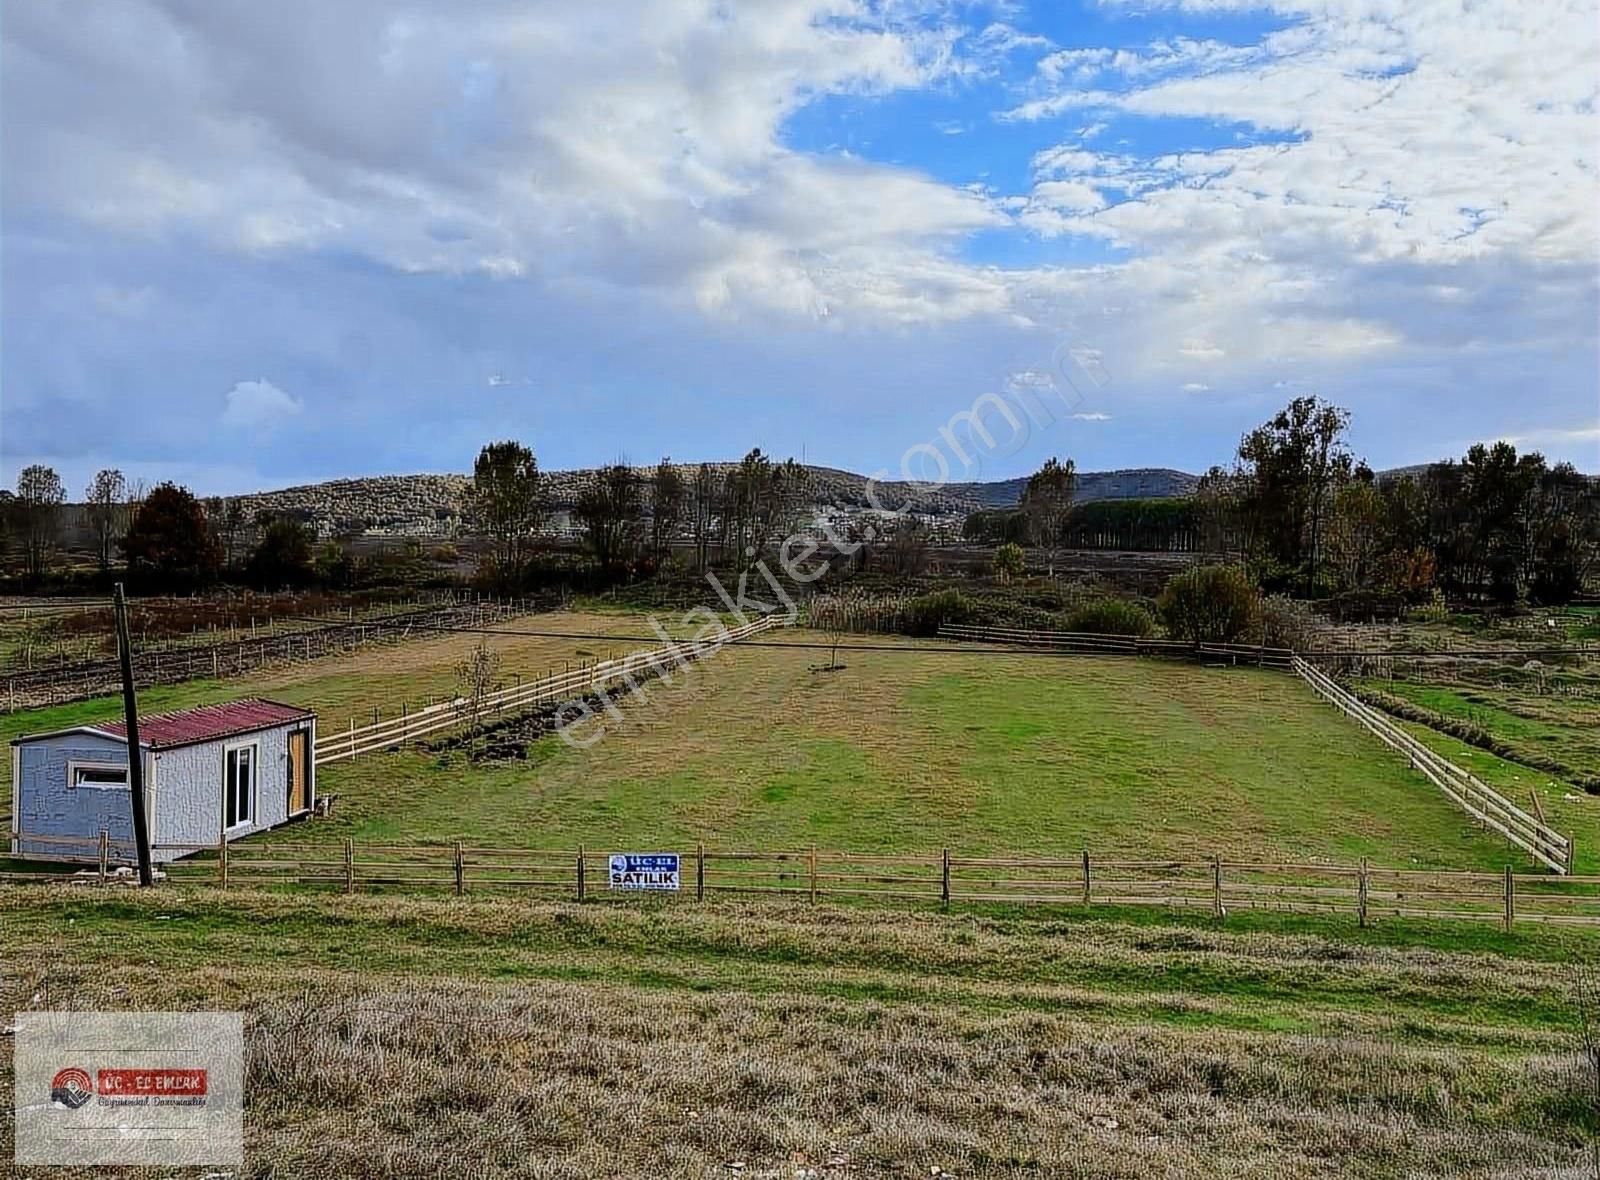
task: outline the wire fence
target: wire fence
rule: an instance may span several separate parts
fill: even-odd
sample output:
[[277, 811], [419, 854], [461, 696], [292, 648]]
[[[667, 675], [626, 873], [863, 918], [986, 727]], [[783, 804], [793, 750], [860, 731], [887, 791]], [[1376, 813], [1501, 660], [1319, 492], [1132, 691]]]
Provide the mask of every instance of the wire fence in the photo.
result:
[[963, 641], [1005, 644], [1047, 651], [1081, 652], [1085, 654], [1116, 654], [1288, 669], [1295, 655], [1288, 649], [1256, 645], [1189, 642], [1092, 633], [1046, 631], [998, 627], [946, 624], [939, 628], [938, 637]]
[[[783, 898], [810, 902], [868, 900], [903, 903], [1155, 909], [1206, 914], [1220, 921], [1247, 911], [1346, 917], [1364, 927], [1391, 918], [1498, 924], [1508, 932], [1520, 924], [1600, 926], [1600, 876], [1571, 876], [1441, 869], [1399, 869], [1368, 864], [1296, 863], [1223, 858], [1165, 859], [1081, 854], [1055, 857], [972, 854], [950, 848], [924, 854], [872, 853], [817, 849], [751, 850], [697, 846], [681, 852], [646, 854], [674, 864], [650, 889], [634, 889], [613, 865], [614, 850], [490, 846], [473, 842], [390, 844], [344, 840], [338, 843], [250, 842], [153, 846], [186, 857], [161, 866], [160, 887], [305, 889], [348, 894], [377, 892], [487, 894], [509, 891], [584, 901], [657, 895], [685, 900], [724, 895]], [[111, 886], [133, 879], [124, 861], [133, 848], [102, 833], [97, 838], [22, 836], [57, 849], [63, 859], [87, 860], [91, 867], [66, 872], [54, 865], [0, 875], [3, 881]]]

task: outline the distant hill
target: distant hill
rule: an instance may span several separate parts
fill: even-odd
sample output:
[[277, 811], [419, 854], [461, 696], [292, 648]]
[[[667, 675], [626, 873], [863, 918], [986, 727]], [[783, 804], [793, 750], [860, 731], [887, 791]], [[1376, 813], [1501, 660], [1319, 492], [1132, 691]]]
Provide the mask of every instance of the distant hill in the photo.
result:
[[[405, 475], [336, 480], [241, 496], [249, 516], [261, 511], [291, 513], [312, 522], [320, 533], [402, 536], [448, 536], [459, 532], [467, 517], [466, 494], [471, 479], [463, 475]], [[884, 507], [908, 510], [924, 515], [956, 518], [981, 508], [1008, 507], [1017, 504], [1026, 479], [960, 483], [930, 489], [900, 481], [886, 481], [876, 486], [877, 499]], [[1198, 477], [1172, 469], [1132, 469], [1078, 474], [1078, 501], [1186, 495], [1193, 491]], [[811, 465], [817, 507], [848, 510], [870, 508], [867, 477], [839, 469]], [[570, 510], [589, 470], [546, 472], [548, 503], [554, 513]], [[737, 465], [723, 462], [713, 466], [725, 471]]]
[[[1138, 468], [1099, 472], [1080, 472], [1077, 476], [1075, 499], [1078, 504], [1106, 500], [1174, 497], [1192, 494], [1198, 482], [1198, 476], [1172, 469], [1160, 468]], [[980, 507], [991, 508], [1013, 507], [1018, 503], [1027, 482], [1026, 476], [1008, 480], [947, 485], [945, 490], [952, 496], [973, 502]]]

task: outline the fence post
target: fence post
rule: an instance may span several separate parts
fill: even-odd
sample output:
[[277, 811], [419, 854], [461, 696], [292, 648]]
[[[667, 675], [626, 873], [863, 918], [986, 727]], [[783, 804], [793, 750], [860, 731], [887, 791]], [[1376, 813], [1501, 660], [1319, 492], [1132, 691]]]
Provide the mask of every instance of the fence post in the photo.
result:
[[464, 893], [464, 852], [462, 842], [456, 841], [454, 849], [454, 864], [455, 892], [458, 897]]
[[947, 847], [942, 852], [942, 866], [941, 899], [946, 906], [951, 902], [950, 854]]
[[1359, 925], [1364, 929], [1368, 923], [1368, 899], [1369, 883], [1368, 860], [1364, 856], [1360, 863], [1358, 882], [1358, 895], [1357, 900]]
[[576, 865], [577, 879], [577, 900], [581, 902], [585, 900], [586, 893], [585, 854], [584, 847], [581, 843], [578, 848]]
[[817, 896], [817, 853], [816, 846], [812, 845], [809, 850], [808, 859], [809, 883], [809, 902], [815, 904]]
[[219, 842], [219, 866], [220, 888], [227, 889], [229, 881], [229, 860], [228, 843], [224, 835]]
[[1515, 919], [1515, 885], [1512, 866], [1508, 863], [1505, 868], [1504, 875], [1504, 929], [1508, 934], [1512, 931]]
[[704, 862], [704, 848], [703, 843], [698, 843], [696, 849], [696, 895], [697, 901], [703, 901], [705, 893]]
[[349, 745], [348, 756], [353, 760], [355, 757], [355, 725], [353, 715], [349, 718]]
[[99, 884], [104, 885], [107, 881], [109, 853], [109, 838], [107, 829], [101, 829], [98, 838], [98, 874]]
[[1222, 875], [1220, 855], [1213, 855], [1213, 902], [1214, 916], [1219, 920], [1223, 919], [1225, 915], [1222, 896]]
[[345, 838], [344, 846], [345, 893], [349, 894], [354, 892], [355, 885], [354, 878], [353, 849], [353, 838]]
[[1083, 903], [1087, 908], [1091, 903], [1091, 873], [1089, 852], [1086, 848], [1082, 854], [1082, 865], [1083, 875], [1082, 898]]

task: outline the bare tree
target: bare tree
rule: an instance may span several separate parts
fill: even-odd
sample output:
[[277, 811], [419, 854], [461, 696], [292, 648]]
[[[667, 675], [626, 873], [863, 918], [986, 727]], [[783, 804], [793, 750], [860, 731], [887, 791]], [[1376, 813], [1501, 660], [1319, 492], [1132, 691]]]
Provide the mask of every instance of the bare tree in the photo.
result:
[[618, 463], [600, 469], [592, 474], [579, 494], [574, 509], [574, 516], [586, 529], [590, 547], [601, 566], [609, 566], [625, 559], [633, 550], [639, 535], [641, 500], [639, 481], [633, 469], [624, 463]]
[[897, 516], [889, 537], [886, 553], [892, 570], [895, 574], [903, 576], [915, 576], [923, 574], [927, 568], [929, 528], [925, 523], [910, 515]]
[[[208, 497], [204, 503], [209, 526], [216, 540], [224, 569], [234, 568], [242, 552], [250, 547], [245, 533], [247, 526], [245, 505], [240, 497]], [[256, 526], [263, 529], [275, 518], [273, 513], [263, 511], [257, 514]]]
[[707, 463], [700, 463], [689, 490], [690, 531], [694, 549], [695, 568], [702, 571], [708, 567], [715, 526], [720, 516], [726, 515], [721, 501], [723, 482], [717, 471]]
[[653, 472], [651, 483], [651, 547], [654, 554], [661, 555], [670, 551], [672, 540], [676, 536], [683, 521], [688, 493], [688, 487], [680, 470], [671, 463], [670, 457], [664, 456]]
[[22, 542], [26, 575], [36, 581], [46, 574], [59, 537], [61, 506], [66, 498], [60, 476], [52, 468], [36, 464], [24, 468], [19, 475], [14, 509]]
[[126, 530], [127, 516], [125, 500], [127, 491], [126, 479], [118, 469], [101, 469], [93, 478], [85, 493], [87, 516], [95, 539], [98, 564], [102, 573], [109, 570], [115, 545]]
[[486, 696], [492, 691], [498, 679], [501, 661], [500, 654], [489, 647], [487, 636], [481, 636], [476, 646], [455, 666], [457, 696], [466, 702], [472, 724], [475, 728], [481, 720]]

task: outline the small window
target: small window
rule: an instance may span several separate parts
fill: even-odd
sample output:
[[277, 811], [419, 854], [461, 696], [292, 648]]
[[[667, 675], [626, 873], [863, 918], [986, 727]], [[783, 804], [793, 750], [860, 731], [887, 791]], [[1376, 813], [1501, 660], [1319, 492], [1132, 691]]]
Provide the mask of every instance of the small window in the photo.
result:
[[228, 748], [225, 759], [224, 793], [225, 827], [232, 828], [253, 823], [256, 775], [257, 747], [253, 745]]
[[126, 766], [103, 764], [69, 763], [69, 784], [73, 789], [84, 788], [114, 790], [128, 789], [128, 770]]

